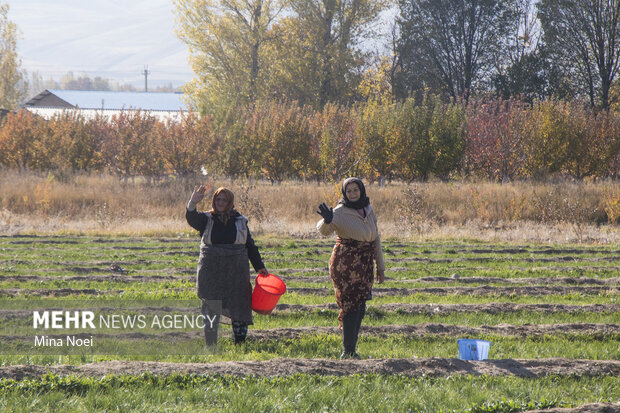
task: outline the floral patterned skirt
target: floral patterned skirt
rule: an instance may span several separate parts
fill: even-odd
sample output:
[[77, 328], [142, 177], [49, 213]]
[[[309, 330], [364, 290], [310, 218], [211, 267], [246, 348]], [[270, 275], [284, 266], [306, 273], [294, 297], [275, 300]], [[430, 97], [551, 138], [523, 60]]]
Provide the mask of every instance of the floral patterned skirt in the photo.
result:
[[333, 250], [330, 260], [329, 269], [335, 292], [336, 301], [341, 310], [338, 318], [342, 329], [342, 319], [344, 315], [359, 308], [362, 304], [370, 295], [373, 282], [373, 263], [375, 252], [374, 243], [338, 238]]

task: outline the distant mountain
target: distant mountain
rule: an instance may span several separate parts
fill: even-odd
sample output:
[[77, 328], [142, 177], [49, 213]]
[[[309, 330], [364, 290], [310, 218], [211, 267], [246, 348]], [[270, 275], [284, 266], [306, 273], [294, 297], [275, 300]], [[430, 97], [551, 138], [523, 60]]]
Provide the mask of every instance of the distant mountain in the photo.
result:
[[78, 75], [85, 73], [91, 78], [98, 76], [122, 83], [130, 83], [137, 87], [144, 87], [144, 77], [142, 73], [146, 64], [150, 73], [148, 77], [149, 87], [163, 86], [171, 83], [175, 87], [185, 83], [194, 77], [187, 62], [188, 54], [187, 48], [174, 34], [174, 17], [172, 0], [3, 0], [10, 5], [9, 18], [17, 24], [22, 34], [18, 47], [23, 67], [30, 72], [38, 71], [44, 79], [52, 77], [57, 80], [69, 70]]

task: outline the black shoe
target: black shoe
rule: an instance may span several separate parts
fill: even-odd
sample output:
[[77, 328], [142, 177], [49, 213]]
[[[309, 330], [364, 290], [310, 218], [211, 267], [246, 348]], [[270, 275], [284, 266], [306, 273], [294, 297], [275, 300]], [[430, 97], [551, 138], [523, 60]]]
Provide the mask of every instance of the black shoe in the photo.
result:
[[235, 336], [234, 339], [234, 343], [235, 345], [239, 345], [245, 343], [246, 341], [246, 336]]
[[352, 359], [361, 360], [361, 357], [355, 352], [351, 352], [343, 351], [340, 356], [341, 361], [342, 360], [347, 359]]

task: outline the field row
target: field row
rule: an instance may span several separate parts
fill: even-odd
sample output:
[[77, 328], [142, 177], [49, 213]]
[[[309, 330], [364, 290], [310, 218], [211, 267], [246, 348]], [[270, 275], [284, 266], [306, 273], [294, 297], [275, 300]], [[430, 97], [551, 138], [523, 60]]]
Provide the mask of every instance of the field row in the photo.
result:
[[[215, 349], [204, 348], [201, 330], [165, 331], [97, 331], [98, 352], [79, 351], [57, 354], [35, 350], [25, 327], [31, 314], [18, 304], [43, 299], [62, 308], [67, 302], [92, 301], [108, 307], [141, 299], [180, 299], [196, 301], [195, 270], [199, 247], [199, 238], [133, 238], [0, 236], [0, 318], [6, 327], [1, 350], [0, 387], [7, 397], [0, 398], [0, 409], [13, 410], [68, 408], [108, 410], [122, 404], [127, 410], [150, 411], [196, 408], [203, 410], [325, 411], [337, 409], [361, 411], [370, 406], [383, 406], [377, 410], [509, 412], [554, 407], [582, 406], [582, 411], [601, 412], [620, 410], [620, 338], [620, 249], [616, 246], [562, 246], [508, 245], [471, 242], [431, 242], [415, 244], [401, 241], [385, 241], [386, 283], [374, 286], [357, 348], [363, 360], [339, 360], [342, 340], [337, 320], [338, 311], [327, 266], [333, 242], [326, 240], [258, 239], [267, 269], [285, 279], [288, 289], [270, 316], [255, 315], [245, 345], [234, 345], [230, 326], [222, 324], [219, 343]], [[490, 341], [489, 361], [458, 360], [458, 338], [476, 338]], [[165, 311], [188, 314], [198, 309], [165, 306]], [[116, 394], [131, 395], [129, 405]], [[57, 332], [50, 331], [47, 338], [62, 338]], [[172, 399], [164, 387], [177, 389]], [[76, 330], [77, 337], [86, 338], [86, 333]]]
[[[434, 284], [448, 286], [456, 284], [501, 285], [505, 284], [516, 285], [550, 285], [554, 284], [567, 285], [599, 285], [620, 286], [620, 277], [606, 278], [578, 277], [552, 277], [518, 278], [479, 277], [423, 277], [411, 279], [402, 279], [386, 277], [385, 281], [387, 285]], [[197, 276], [149, 275], [109, 275], [90, 274], [86, 275], [64, 276], [29, 275], [0, 275], [0, 286], [4, 287], [9, 283], [49, 283], [53, 282], [74, 283], [78, 282], [99, 283], [120, 283], [127, 284], [148, 282], [153, 283], [175, 282], [180, 283], [195, 283]], [[289, 286], [296, 286], [318, 284], [331, 284], [331, 278], [327, 276], [312, 277], [308, 276], [281, 276]], [[254, 282], [256, 277], [252, 276], [250, 281]]]
[[0, 378], [19, 379], [37, 377], [41, 377], [50, 373], [63, 376], [71, 375], [100, 376], [109, 374], [120, 375], [139, 375], [147, 371], [154, 375], [186, 374], [198, 374], [267, 377], [295, 375], [299, 373], [340, 376], [344, 375], [365, 374], [403, 375], [408, 377], [462, 375], [513, 376], [535, 378], [570, 375], [589, 376], [600, 376], [605, 375], [620, 376], [620, 361], [597, 361], [564, 359], [560, 358], [527, 360], [523, 359], [477, 361], [465, 361], [457, 359], [420, 358], [415, 359], [349, 360], [277, 358], [271, 360], [210, 363], [182, 363], [123, 361], [111, 361], [77, 365], [32, 366], [20, 365], [0, 367]]

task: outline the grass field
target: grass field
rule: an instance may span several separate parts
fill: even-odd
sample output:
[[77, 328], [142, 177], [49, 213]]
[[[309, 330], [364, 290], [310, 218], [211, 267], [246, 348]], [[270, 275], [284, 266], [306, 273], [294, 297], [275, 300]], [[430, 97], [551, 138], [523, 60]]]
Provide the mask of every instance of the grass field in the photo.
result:
[[[190, 354], [106, 354], [58, 355], [11, 354], [5, 350], [12, 345], [4, 340], [0, 371], [0, 409], [11, 411], [38, 410], [174, 411], [193, 410], [262, 411], [458, 411], [503, 412], [581, 406], [586, 412], [620, 408], [620, 245], [499, 243], [471, 241], [384, 242], [387, 282], [375, 286], [362, 329], [358, 351], [363, 361], [339, 361], [341, 340], [337, 325], [337, 311], [327, 270], [332, 241], [324, 239], [257, 238], [267, 269], [285, 279], [288, 290], [271, 316], [256, 315], [246, 345], [233, 346], [229, 327], [223, 326], [218, 351], [202, 349], [200, 331], [185, 332], [179, 345], [195, 346]], [[19, 316], [10, 320], [11, 304], [23, 299], [77, 300], [195, 299], [195, 267], [198, 256], [198, 238], [191, 236], [159, 237], [23, 236], [0, 236], [0, 314], [13, 335], [20, 335]], [[457, 338], [482, 338], [492, 342], [488, 361], [458, 361]], [[136, 337], [120, 334], [109, 337], [111, 343], [125, 349], [141, 345]]]

